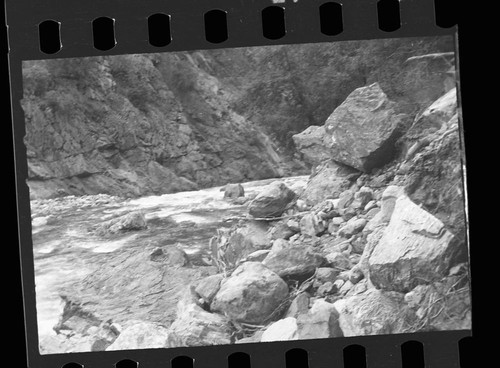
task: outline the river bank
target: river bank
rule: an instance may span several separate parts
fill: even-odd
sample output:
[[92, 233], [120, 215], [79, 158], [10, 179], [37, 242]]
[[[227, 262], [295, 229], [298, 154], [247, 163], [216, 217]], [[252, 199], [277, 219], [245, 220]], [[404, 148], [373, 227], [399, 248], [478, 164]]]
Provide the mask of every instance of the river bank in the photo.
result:
[[[217, 233], [217, 229], [230, 227], [235, 221], [223, 221], [227, 218], [245, 216], [246, 206], [226, 200], [220, 186], [203, 190], [131, 199], [125, 199], [107, 195], [85, 196], [71, 196], [54, 199], [32, 201], [33, 238], [35, 263], [38, 325], [40, 336], [56, 336], [54, 329], [63, 313], [65, 302], [61, 297], [71, 291], [71, 298], [80, 296], [82, 300], [94, 300], [95, 307], [89, 308], [104, 321], [110, 319], [125, 326], [129, 320], [143, 320], [168, 324], [173, 322], [178, 294], [185, 285], [214, 272], [209, 262], [208, 241]], [[101, 236], [92, 233], [91, 229], [103, 222], [134, 211], [142, 211], [149, 227], [143, 231]], [[137, 257], [147, 259], [159, 246], [172, 253], [168, 267], [142, 267], [133, 267], [134, 261], [141, 262]], [[155, 314], [138, 299], [149, 293], [154, 295], [154, 283], [167, 278], [171, 291], [161, 296], [161, 304], [156, 299], [151, 301]], [[142, 278], [136, 288], [126, 284], [122, 279], [125, 275], [113, 275], [112, 267], [122, 267], [127, 261], [138, 280], [140, 272], [153, 274], [148, 279]], [[265, 186], [276, 179], [242, 183], [248, 197], [254, 196]], [[282, 179], [295, 190], [300, 191], [307, 183], [307, 175]], [[92, 283], [101, 277], [113, 283], [109, 278], [116, 279], [115, 289], [109, 294]], [[195, 267], [182, 267], [182, 256], [177, 251], [179, 247]], [[43, 349], [51, 350], [49, 345]]]

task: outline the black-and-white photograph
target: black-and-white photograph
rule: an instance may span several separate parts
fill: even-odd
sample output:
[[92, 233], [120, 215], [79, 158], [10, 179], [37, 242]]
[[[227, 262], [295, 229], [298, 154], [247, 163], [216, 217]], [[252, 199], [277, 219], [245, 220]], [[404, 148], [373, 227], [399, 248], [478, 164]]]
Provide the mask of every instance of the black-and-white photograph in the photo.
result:
[[385, 39], [44, 60], [23, 62], [25, 137], [35, 270], [37, 322], [40, 354], [202, 346], [471, 329], [467, 229], [457, 63], [453, 36]]

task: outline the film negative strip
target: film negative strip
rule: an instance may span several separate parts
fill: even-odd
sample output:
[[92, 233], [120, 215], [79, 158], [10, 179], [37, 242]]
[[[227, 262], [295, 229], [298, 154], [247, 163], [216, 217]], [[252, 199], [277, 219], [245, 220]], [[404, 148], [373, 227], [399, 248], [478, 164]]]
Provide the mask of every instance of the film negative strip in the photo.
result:
[[8, 32], [20, 247], [29, 367], [197, 367], [459, 367], [458, 346], [471, 335], [471, 320], [465, 175], [456, 27], [447, 15], [451, 5], [431, 0], [177, 0], [53, 1], [19, 0], [6, 2]]

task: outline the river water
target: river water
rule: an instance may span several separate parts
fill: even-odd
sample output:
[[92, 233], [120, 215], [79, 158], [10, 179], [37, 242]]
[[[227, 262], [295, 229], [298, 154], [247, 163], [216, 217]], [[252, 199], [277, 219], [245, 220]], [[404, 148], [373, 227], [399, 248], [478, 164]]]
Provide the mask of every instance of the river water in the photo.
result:
[[[35, 265], [36, 301], [39, 336], [55, 334], [53, 328], [61, 315], [64, 304], [60, 296], [63, 289], [66, 293], [79, 285], [90, 275], [106, 265], [118, 253], [127, 249], [141, 246], [157, 236], [153, 226], [146, 230], [121, 234], [113, 237], [101, 237], [92, 233], [90, 229], [109, 219], [131, 211], [142, 210], [149, 224], [168, 222], [168, 244], [181, 244], [187, 253], [194, 252], [208, 245], [208, 240], [216, 234], [216, 229], [230, 225], [224, 218], [239, 216], [246, 216], [246, 206], [235, 205], [224, 199], [220, 186], [196, 191], [145, 197], [134, 199], [125, 199], [104, 195], [76, 197], [72, 196], [51, 200], [36, 200], [31, 202], [32, 220], [33, 246]], [[308, 176], [299, 176], [286, 178], [255, 181], [242, 184], [246, 195], [251, 196], [257, 194], [267, 185], [276, 180], [284, 181], [291, 190], [299, 192], [305, 187]]]

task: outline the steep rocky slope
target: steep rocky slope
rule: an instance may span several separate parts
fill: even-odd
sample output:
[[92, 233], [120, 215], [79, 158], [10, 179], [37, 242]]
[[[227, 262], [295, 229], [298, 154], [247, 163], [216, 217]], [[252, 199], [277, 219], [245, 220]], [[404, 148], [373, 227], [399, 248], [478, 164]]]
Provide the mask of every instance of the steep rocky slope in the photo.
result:
[[307, 171], [300, 157], [294, 157], [295, 147], [291, 137], [311, 125], [322, 125], [331, 112], [356, 88], [377, 81], [402, 112], [413, 114], [420, 111], [442, 94], [442, 81], [448, 77], [443, 71], [450, 67], [450, 58], [445, 56], [418, 58], [419, 55], [452, 50], [451, 39], [430, 39], [357, 41], [339, 43], [214, 50], [158, 54], [103, 57], [25, 62], [23, 67], [26, 134], [25, 140], [29, 167], [29, 186], [33, 198], [102, 193], [135, 196], [190, 190], [222, 184], [303, 173]]

